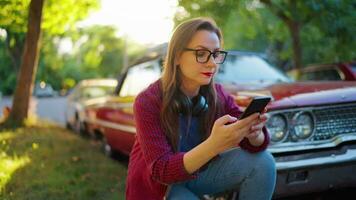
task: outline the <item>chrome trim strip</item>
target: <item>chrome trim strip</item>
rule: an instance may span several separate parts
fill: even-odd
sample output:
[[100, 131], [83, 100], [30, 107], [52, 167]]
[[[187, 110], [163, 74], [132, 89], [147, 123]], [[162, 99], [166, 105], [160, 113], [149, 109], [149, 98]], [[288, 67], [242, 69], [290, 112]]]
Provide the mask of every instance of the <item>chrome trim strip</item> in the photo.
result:
[[311, 144], [310, 142], [296, 142], [298, 143], [290, 142], [276, 145], [276, 146], [271, 145], [268, 149], [271, 153], [289, 152], [296, 151], [304, 150], [328, 148], [335, 147], [344, 142], [351, 141], [355, 141], [356, 139], [356, 133], [349, 133], [346, 135], [340, 135], [328, 140], [318, 141]]
[[115, 110], [115, 109], [128, 108], [133, 107], [133, 102], [126, 103], [116, 102], [109, 102], [108, 104], [107, 100], [99, 103], [96, 103], [92, 105], [89, 105], [89, 107], [93, 106], [94, 107], [102, 107], [111, 108]]
[[356, 149], [348, 149], [345, 154], [339, 155], [334, 155], [327, 157], [323, 157], [308, 159], [284, 162], [276, 162], [276, 166], [277, 170], [286, 170], [302, 168], [317, 166], [322, 165], [336, 164], [345, 162], [356, 161]]
[[132, 134], [136, 134], [136, 128], [134, 126], [124, 125], [116, 123], [110, 122], [104, 120], [100, 120], [96, 119], [97, 120], [91, 120], [90, 123], [99, 124], [101, 126], [108, 128], [110, 128], [118, 130], [127, 132]]
[[121, 103], [112, 102], [104, 104], [105, 106], [105, 107], [113, 109], [113, 110], [125, 108], [133, 108], [133, 102], [125, 103]]

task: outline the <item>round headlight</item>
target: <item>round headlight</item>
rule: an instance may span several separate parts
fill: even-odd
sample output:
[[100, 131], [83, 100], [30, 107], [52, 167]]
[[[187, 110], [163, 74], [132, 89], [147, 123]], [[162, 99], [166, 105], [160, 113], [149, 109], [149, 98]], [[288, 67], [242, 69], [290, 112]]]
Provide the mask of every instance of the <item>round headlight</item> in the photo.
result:
[[307, 139], [311, 137], [314, 131], [314, 120], [313, 115], [309, 112], [300, 112], [302, 113], [298, 113], [293, 117], [294, 133], [293, 133], [297, 138], [295, 139], [299, 139], [303, 140]]
[[285, 117], [283, 115], [277, 114], [278, 115], [274, 115], [269, 118], [266, 124], [266, 127], [270, 135], [272, 143], [282, 142], [286, 137], [287, 135], [288, 126], [287, 125], [287, 121]]

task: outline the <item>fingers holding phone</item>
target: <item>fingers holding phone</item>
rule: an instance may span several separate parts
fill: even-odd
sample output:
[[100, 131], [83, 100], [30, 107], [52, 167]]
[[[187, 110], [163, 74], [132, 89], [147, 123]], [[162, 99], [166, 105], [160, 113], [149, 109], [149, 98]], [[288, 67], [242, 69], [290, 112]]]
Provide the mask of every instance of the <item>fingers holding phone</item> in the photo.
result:
[[256, 113], [249, 115], [249, 116], [242, 119], [240, 119], [235, 122], [229, 125], [238, 133], [238, 134], [243, 136], [244, 137], [249, 134], [253, 125], [258, 123], [259, 119], [259, 114], [257, 113]]
[[219, 153], [236, 146], [244, 137], [249, 134], [252, 126], [258, 122], [258, 118], [259, 114], [255, 113], [241, 120], [237, 120], [237, 118], [227, 115], [223, 116], [216, 120], [213, 126], [212, 131], [208, 139], [213, 146], [213, 149], [216, 149]]
[[244, 138], [247, 138], [255, 144], [259, 144], [261, 139], [263, 141], [264, 137], [261, 136], [263, 125], [264, 127], [267, 117], [262, 113], [266, 112], [266, 108], [265, 108], [272, 98], [268, 97], [255, 97], [251, 102], [244, 112], [240, 115], [238, 119], [229, 115], [226, 115], [216, 120], [213, 126], [212, 132], [208, 139], [214, 147], [219, 152], [226, 150], [235, 146]]
[[259, 117], [259, 118], [256, 123], [251, 126], [249, 134], [246, 135], [246, 138], [250, 139], [254, 139], [258, 137], [261, 133], [262, 135], [262, 130], [265, 125], [267, 120], [267, 116], [265, 114], [261, 114]]
[[251, 102], [247, 107], [244, 112], [240, 115], [239, 119], [243, 119], [253, 114], [254, 113], [258, 113], [260, 114], [258, 120], [253, 123], [255, 124], [252, 124], [248, 134], [246, 134], [246, 138], [247, 138], [252, 142], [256, 144], [263, 142], [264, 138], [262, 133], [262, 129], [265, 125], [267, 118], [267, 117], [264, 113], [268, 112], [267, 111], [266, 107], [271, 100], [271, 97], [265, 96], [261, 96], [257, 97], [254, 97]]

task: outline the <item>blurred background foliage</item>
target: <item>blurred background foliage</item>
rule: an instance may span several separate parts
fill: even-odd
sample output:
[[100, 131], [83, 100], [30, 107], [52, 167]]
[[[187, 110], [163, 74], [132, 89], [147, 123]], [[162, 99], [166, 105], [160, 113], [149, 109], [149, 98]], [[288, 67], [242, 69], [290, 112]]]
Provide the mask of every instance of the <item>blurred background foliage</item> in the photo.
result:
[[[44, 13], [42, 21], [42, 34], [40, 58], [36, 76], [36, 82], [43, 81], [49, 83], [57, 90], [66, 90], [74, 86], [79, 80], [87, 78], [116, 77], [120, 72], [123, 60], [123, 51], [125, 47], [125, 38], [117, 36], [115, 27], [103, 25], [95, 25], [88, 27], [81, 27], [76, 24], [87, 17], [89, 13], [100, 8], [100, 1], [96, 0], [63, 0], [59, 2], [52, 0], [45, 0]], [[28, 14], [28, 8], [30, 0], [0, 0], [0, 91], [5, 95], [9, 95], [13, 94], [19, 69], [24, 45]], [[131, 41], [127, 41], [127, 45], [130, 45], [131, 56], [139, 55], [144, 48], [137, 44], [135, 44]]]
[[[212, 17], [223, 30], [225, 42], [225, 48], [252, 51], [257, 51], [266, 53], [270, 61], [283, 70], [288, 70], [297, 67], [302, 67], [311, 63], [324, 63], [348, 61], [352, 60], [356, 58], [356, 52], [354, 48], [356, 44], [356, 28], [355, 24], [356, 20], [356, 1], [352, 0], [300, 0], [219, 0], [215, 1], [209, 0], [178, 0], [179, 4], [182, 8], [176, 14], [175, 19], [177, 23], [192, 17], [205, 16]], [[298, 58], [294, 57], [293, 37], [298, 31], [297, 39], [299, 42], [301, 54]], [[300, 66], [296, 66], [295, 59], [299, 59]], [[290, 26], [297, 26], [297, 30], [291, 28]]]
[[[281, 69], [286, 71], [296, 67], [302, 67], [311, 63], [328, 63], [355, 60], [356, 33], [356, 2], [352, 0], [308, 0], [304, 1], [284, 0], [178, 0], [178, 7], [175, 17], [175, 24], [192, 17], [205, 16], [215, 19], [223, 31], [226, 49], [260, 52], [265, 53], [270, 61]], [[49, 83], [57, 90], [72, 88], [80, 79], [91, 78], [117, 77], [122, 67], [124, 53], [128, 52], [129, 60], [133, 60], [148, 48], [116, 34], [117, 30], [111, 26], [98, 25], [81, 27], [77, 23], [86, 18], [92, 12], [100, 8], [100, 1], [96, 0], [46, 0], [44, 9], [41, 53], [35, 82], [44, 81]], [[29, 0], [0, 0], [0, 90], [5, 96], [13, 93], [20, 64], [24, 43], [27, 21]]]

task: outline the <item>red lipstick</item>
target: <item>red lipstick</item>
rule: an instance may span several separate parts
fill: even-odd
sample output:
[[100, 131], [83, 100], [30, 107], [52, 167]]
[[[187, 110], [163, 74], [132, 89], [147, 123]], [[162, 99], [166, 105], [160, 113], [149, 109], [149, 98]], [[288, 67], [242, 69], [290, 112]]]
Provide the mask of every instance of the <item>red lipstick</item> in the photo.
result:
[[210, 77], [214, 74], [210, 72], [205, 72], [207, 73], [201, 73], [204, 75], [208, 77]]

